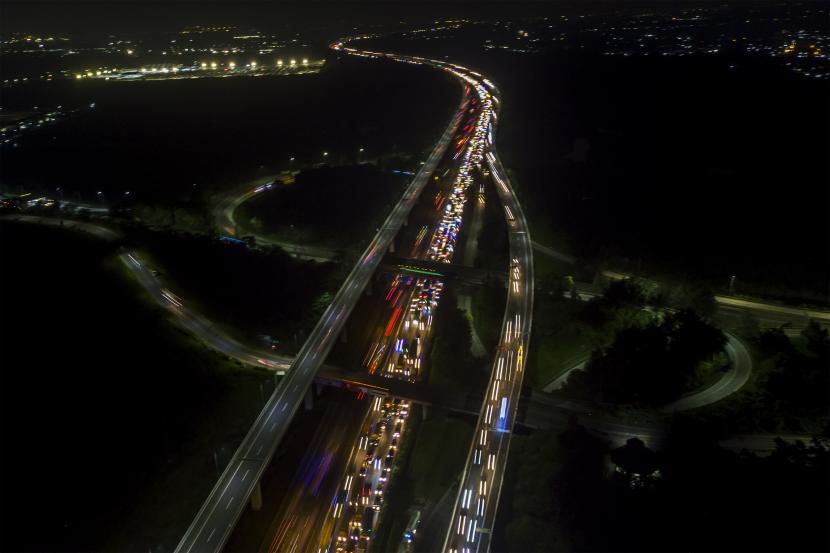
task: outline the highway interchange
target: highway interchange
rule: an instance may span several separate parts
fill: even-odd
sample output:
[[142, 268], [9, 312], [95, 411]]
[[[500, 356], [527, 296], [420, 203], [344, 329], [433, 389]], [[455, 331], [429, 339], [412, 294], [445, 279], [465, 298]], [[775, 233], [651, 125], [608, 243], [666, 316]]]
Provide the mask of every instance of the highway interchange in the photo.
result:
[[[473, 184], [473, 167], [486, 167], [495, 183], [508, 225], [510, 254], [508, 296], [497, 350], [445, 539], [444, 552], [487, 551], [495, 519], [510, 439], [516, 418], [531, 328], [533, 300], [533, 249], [545, 248], [531, 242], [524, 214], [493, 144], [498, 110], [498, 89], [485, 78], [465, 68], [440, 61], [354, 50], [338, 43], [332, 47], [350, 54], [427, 65], [452, 73], [477, 100], [473, 105], [466, 95], [435, 148], [354, 267], [295, 359], [266, 354], [231, 339], [200, 315], [186, 308], [180, 298], [162, 285], [152, 270], [132, 251], [118, 254], [153, 298], [174, 313], [185, 328], [227, 356], [287, 374], [268, 401], [177, 547], [177, 551], [221, 551], [287, 428], [357, 302], [404, 225], [423, 190], [457, 139], [456, 133], [472, 104], [476, 119], [461, 147], [462, 156], [455, 165], [453, 187], [437, 210], [440, 222], [413, 247], [410, 257], [451, 263], [455, 241], [460, 230], [466, 189]], [[330, 551], [340, 551], [342, 542], [352, 539], [355, 520], [366, 520], [365, 508], [374, 509], [379, 487], [385, 481], [384, 468], [374, 463], [395, 448], [400, 437], [374, 429], [391, 411], [393, 420], [401, 419], [401, 403], [376, 397], [350, 454], [342, 490], [332, 508], [334, 521], [323, 533], [308, 532], [323, 548], [326, 540]], [[442, 284], [434, 279], [399, 277], [389, 289], [393, 317], [367, 352], [367, 370], [407, 381], [417, 379], [422, 355], [420, 341], [426, 338], [432, 316], [440, 298]], [[719, 382], [720, 388], [708, 390], [710, 398], [684, 398], [665, 408], [670, 411], [697, 407], [722, 398], [725, 394], [740, 388], [749, 377], [748, 371], [737, 370], [731, 380]], [[234, 228], [233, 211], [245, 200], [262, 191], [258, 188], [223, 202], [216, 212]], [[118, 234], [89, 223], [66, 224], [112, 241]], [[304, 257], [326, 259], [331, 253], [310, 248], [291, 252]], [[732, 298], [717, 298], [720, 304], [738, 308], [752, 308], [754, 303]], [[803, 310], [785, 307], [770, 310], [784, 316], [803, 315]], [[363, 472], [370, 489], [368, 495], [362, 482], [359, 491], [353, 473]], [[380, 452], [367, 463], [369, 444]], [[649, 432], [631, 427], [630, 434], [641, 436]], [[358, 541], [367, 536], [358, 529], [353, 540]], [[287, 535], [284, 527], [277, 534]]]

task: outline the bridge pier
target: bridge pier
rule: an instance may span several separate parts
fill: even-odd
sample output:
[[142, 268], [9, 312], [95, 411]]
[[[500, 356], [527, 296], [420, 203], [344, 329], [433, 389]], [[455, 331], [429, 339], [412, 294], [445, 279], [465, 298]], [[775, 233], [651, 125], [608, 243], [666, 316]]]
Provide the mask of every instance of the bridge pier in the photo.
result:
[[310, 386], [306, 391], [304, 399], [304, 406], [305, 410], [309, 411], [313, 409], [314, 403], [313, 394]]
[[374, 275], [373, 276], [373, 277], [369, 279], [366, 286], [364, 290], [364, 292], [367, 296], [371, 296], [373, 287]]
[[340, 339], [341, 343], [348, 343], [348, 338], [347, 334], [348, 322], [344, 324], [342, 329], [340, 333]]
[[395, 253], [395, 242], [394, 237], [390, 242], [388, 253]]
[[428, 417], [428, 406], [427, 404], [424, 404], [420, 405], [422, 417], [422, 421], [426, 421]]
[[262, 507], [263, 502], [262, 499], [262, 495], [261, 484], [258, 480], [251, 494], [250, 499], [250, 503], [252, 511], [259, 511]]

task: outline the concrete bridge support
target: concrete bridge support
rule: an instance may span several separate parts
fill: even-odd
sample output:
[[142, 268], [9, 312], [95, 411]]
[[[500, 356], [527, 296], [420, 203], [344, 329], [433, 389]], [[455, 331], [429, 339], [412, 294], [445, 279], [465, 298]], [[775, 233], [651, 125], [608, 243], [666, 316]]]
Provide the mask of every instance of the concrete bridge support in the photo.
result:
[[420, 405], [422, 417], [422, 421], [426, 421], [428, 417], [428, 406], [427, 404], [424, 404]]

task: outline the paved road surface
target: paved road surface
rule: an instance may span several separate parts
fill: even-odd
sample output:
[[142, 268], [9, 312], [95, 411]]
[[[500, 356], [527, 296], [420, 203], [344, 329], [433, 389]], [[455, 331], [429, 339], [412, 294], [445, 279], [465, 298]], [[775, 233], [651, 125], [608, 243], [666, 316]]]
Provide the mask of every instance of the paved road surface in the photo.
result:
[[363, 291], [401, 227], [443, 154], [455, 129], [464, 104], [462, 99], [459, 111], [450, 123], [435, 148], [358, 261], [301, 349], [286, 377], [268, 401], [177, 547], [178, 552], [220, 551], [253, 490], [299, 405]]
[[[243, 203], [259, 194], [267, 191], [266, 186], [274, 179], [263, 179], [255, 185], [229, 193], [219, 201], [214, 211], [214, 216], [218, 226], [226, 235], [235, 236], [237, 225], [235, 219], [235, 211]], [[250, 234], [255, 236], [256, 242], [263, 245], [276, 246], [299, 258], [320, 261], [328, 261], [338, 258], [339, 254], [337, 250], [317, 246], [297, 244], [292, 242], [274, 239], [252, 232]]]

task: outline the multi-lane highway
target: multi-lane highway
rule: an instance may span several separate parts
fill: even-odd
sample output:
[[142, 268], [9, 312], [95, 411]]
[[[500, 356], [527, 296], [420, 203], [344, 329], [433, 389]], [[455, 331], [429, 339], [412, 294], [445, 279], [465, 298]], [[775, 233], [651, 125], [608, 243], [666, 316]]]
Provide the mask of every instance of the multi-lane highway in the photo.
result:
[[[433, 151], [356, 264], [294, 361], [262, 355], [216, 333], [210, 322], [187, 310], [177, 296], [162, 286], [154, 275], [134, 253], [122, 253], [122, 259], [154, 297], [179, 316], [186, 328], [229, 355], [286, 371], [288, 375], [270, 398], [181, 541], [176, 551], [216, 551], [221, 550], [287, 427], [360, 296], [454, 138], [456, 129], [468, 107], [464, 101]], [[364, 52], [346, 48], [338, 47], [351, 54], [429, 65], [451, 73], [475, 93], [481, 106], [476, 113], [475, 133], [481, 146], [478, 158], [473, 155], [469, 165], [488, 168], [501, 201], [509, 233], [510, 259], [507, 302], [498, 347], [446, 535], [443, 551], [488, 551], [496, 515], [512, 430], [515, 422], [531, 328], [533, 303], [533, 248], [523, 211], [496, 152], [494, 140], [499, 102], [497, 87], [480, 75], [461, 66], [423, 58]], [[450, 262], [460, 225], [460, 210], [450, 194], [441, 224], [433, 231], [425, 257], [433, 261]], [[233, 226], [233, 210], [243, 201], [262, 191], [261, 185], [221, 205], [219, 212]], [[386, 345], [393, 374], [401, 358], [406, 367], [408, 353], [392, 349], [392, 339]], [[405, 303], [408, 310], [424, 288], [414, 285]], [[394, 323], [392, 336], [401, 334], [405, 317]], [[412, 341], [417, 335], [404, 333], [404, 339]], [[314, 258], [314, 252], [295, 252]], [[462, 149], [465, 156], [475, 148]], [[416, 302], [415, 311], [425, 308]]]
[[[524, 363], [530, 337], [533, 309], [534, 281], [532, 244], [523, 209], [497, 156], [495, 141], [497, 117], [494, 112], [493, 121], [488, 131], [488, 144], [487, 161], [503, 207], [508, 227], [511, 264], [509, 270], [508, 294], [499, 343], [491, 372], [490, 379], [474, 433], [474, 440], [469, 452], [444, 544], [444, 551], [488, 551], [496, 516], [501, 488], [506, 468], [510, 439], [515, 420], [524, 374]], [[499, 102], [497, 89], [489, 80], [481, 78], [479, 87], [493, 96], [495, 107]]]
[[390, 246], [444, 153], [463, 113], [466, 101], [463, 97], [457, 113], [451, 121], [430, 155], [359, 259], [299, 352], [285, 378], [268, 401], [176, 548], [180, 552], [220, 551], [271, 458], [293, 415], [299, 407], [317, 372], [343, 328], [345, 322], [376, 270], [385, 252]]

